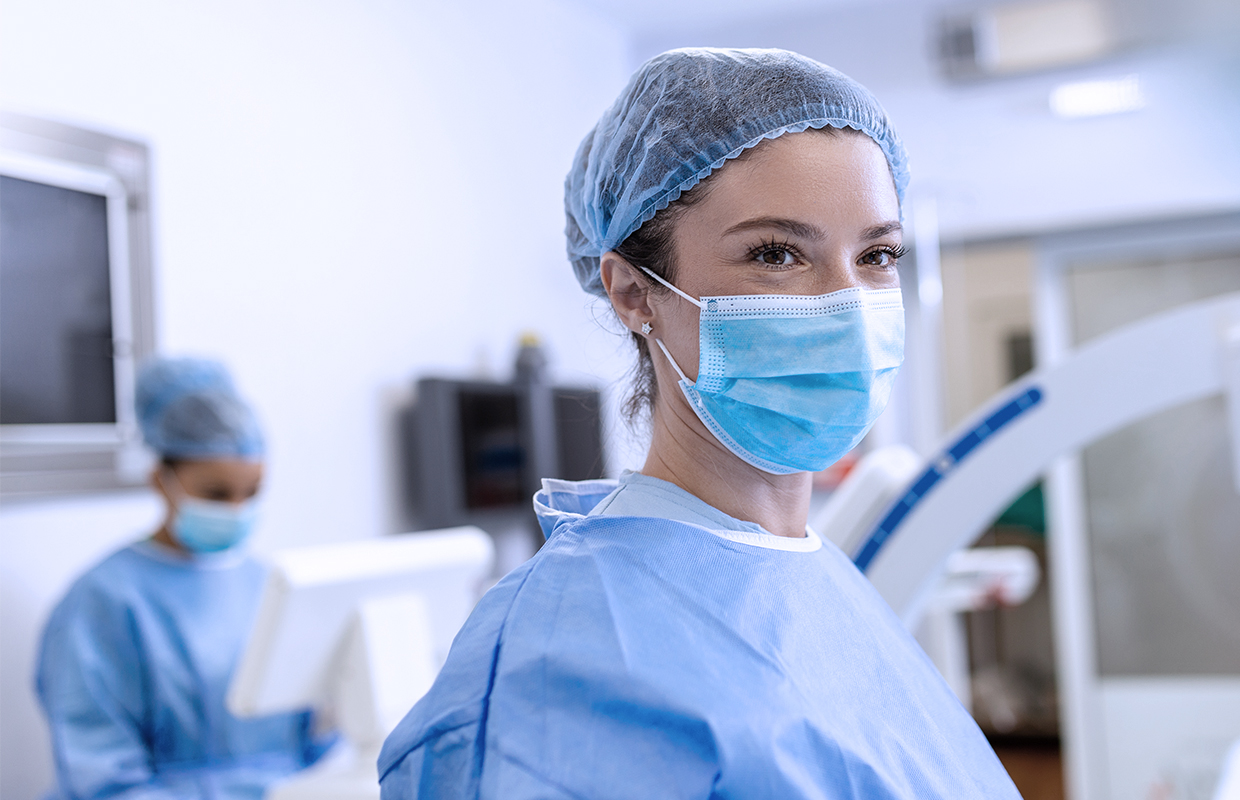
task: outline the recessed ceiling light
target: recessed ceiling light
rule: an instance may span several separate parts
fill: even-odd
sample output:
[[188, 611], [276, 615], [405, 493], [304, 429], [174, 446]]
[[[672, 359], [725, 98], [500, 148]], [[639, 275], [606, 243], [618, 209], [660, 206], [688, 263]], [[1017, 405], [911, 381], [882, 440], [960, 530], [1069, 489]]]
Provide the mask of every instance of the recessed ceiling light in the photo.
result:
[[1139, 77], [1134, 74], [1117, 79], [1075, 82], [1062, 84], [1052, 90], [1049, 101], [1052, 112], [1062, 118], [1077, 118], [1099, 116], [1138, 110], [1145, 105]]

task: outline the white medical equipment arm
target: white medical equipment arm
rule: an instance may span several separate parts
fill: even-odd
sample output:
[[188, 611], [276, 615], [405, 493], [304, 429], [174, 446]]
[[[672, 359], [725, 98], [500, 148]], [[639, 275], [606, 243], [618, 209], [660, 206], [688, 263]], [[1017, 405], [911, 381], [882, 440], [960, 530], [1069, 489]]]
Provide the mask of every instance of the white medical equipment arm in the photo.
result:
[[1179, 308], [1097, 338], [1054, 367], [1033, 373], [1010, 387], [947, 440], [951, 442], [908, 487], [857, 550], [853, 559], [910, 629], [915, 626], [951, 554], [973, 542], [1012, 497], [1035, 480], [1054, 459], [1153, 413], [1222, 392], [1226, 394], [1236, 480], [1240, 484], [1240, 292]]
[[[863, 456], [812, 521], [812, 528], [846, 552], [856, 552], [893, 502], [904, 494], [907, 487], [924, 469], [926, 463], [910, 448], [903, 445], [890, 445], [870, 452]], [[930, 605], [943, 612], [979, 610], [998, 604], [1018, 605], [1027, 600], [1036, 587], [1041, 573], [1035, 556], [1024, 547], [990, 547], [983, 550], [961, 550], [951, 554], [938, 581]]]
[[947, 612], [958, 612], [983, 610], [996, 606], [1014, 606], [1022, 604], [1034, 593], [1041, 576], [1041, 570], [1034, 552], [1025, 547], [1010, 546], [962, 549], [954, 552], [948, 558], [942, 575], [936, 584], [929, 602], [933, 608]]
[[905, 488], [925, 467], [924, 460], [910, 447], [898, 444], [876, 448], [862, 456], [831, 495], [826, 503], [810, 522], [813, 530], [828, 539], [846, 553], [855, 553], [868, 535], [896, 499], [902, 495]]

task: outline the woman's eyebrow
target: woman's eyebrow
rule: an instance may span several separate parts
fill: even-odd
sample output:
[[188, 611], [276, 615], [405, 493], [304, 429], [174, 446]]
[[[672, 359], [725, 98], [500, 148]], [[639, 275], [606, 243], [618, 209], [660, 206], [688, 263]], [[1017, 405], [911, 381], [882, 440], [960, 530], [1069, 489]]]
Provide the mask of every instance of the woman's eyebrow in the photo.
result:
[[894, 232], [902, 232], [903, 228], [899, 221], [894, 221], [871, 227], [862, 233], [864, 240], [874, 240], [882, 238]]
[[760, 228], [773, 228], [782, 230], [796, 237], [812, 240], [820, 240], [825, 238], [824, 232], [816, 226], [803, 222], [787, 218], [766, 216], [746, 220], [736, 224], [724, 231], [723, 235], [727, 236]]
[[[796, 237], [811, 240], [823, 240], [827, 235], [819, 228], [811, 224], [788, 218], [767, 216], [746, 220], [736, 224], [724, 231], [723, 235], [727, 236], [756, 229], [771, 228], [782, 230]], [[901, 223], [895, 220], [868, 228], [862, 234], [863, 240], [877, 240], [895, 232], [903, 231]]]

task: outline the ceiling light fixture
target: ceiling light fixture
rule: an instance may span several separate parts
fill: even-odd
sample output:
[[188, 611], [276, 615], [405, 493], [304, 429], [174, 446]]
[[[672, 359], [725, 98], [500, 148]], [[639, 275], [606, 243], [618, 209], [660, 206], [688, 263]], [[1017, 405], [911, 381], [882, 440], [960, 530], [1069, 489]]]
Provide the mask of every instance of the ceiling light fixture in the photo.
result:
[[1138, 110], [1146, 105], [1138, 75], [1133, 74], [1117, 79], [1075, 82], [1062, 84], [1052, 90], [1049, 101], [1052, 112], [1060, 118], [1078, 118], [1100, 116]]

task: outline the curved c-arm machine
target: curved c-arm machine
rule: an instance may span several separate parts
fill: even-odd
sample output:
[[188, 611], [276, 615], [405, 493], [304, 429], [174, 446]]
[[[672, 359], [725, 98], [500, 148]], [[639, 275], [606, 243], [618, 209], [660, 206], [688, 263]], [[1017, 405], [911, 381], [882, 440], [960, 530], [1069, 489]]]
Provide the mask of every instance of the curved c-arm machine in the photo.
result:
[[1222, 392], [1227, 396], [1235, 478], [1240, 484], [1240, 292], [1186, 306], [1139, 322], [1093, 340], [1054, 367], [1034, 373], [1009, 387], [947, 440], [951, 442], [910, 484], [855, 551], [854, 560], [910, 629], [916, 625], [951, 553], [971, 544], [1020, 490], [1029, 485], [1057, 458], [1153, 413]]

